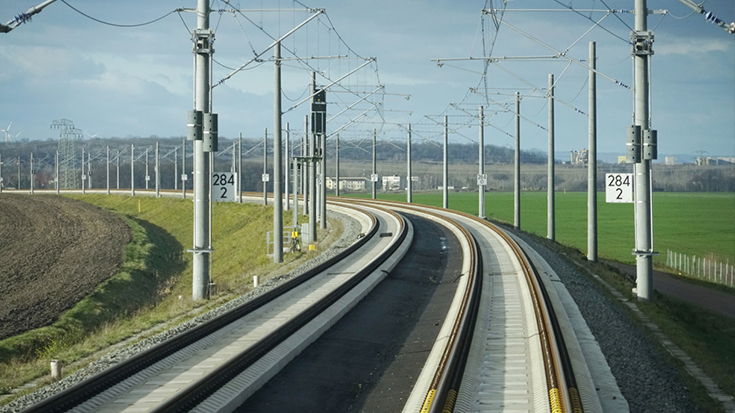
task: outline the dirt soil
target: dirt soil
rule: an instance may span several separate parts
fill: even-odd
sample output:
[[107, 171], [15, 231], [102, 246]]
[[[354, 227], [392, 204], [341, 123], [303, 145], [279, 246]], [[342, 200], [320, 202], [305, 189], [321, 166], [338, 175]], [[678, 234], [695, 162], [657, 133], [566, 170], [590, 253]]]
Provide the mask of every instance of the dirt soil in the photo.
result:
[[124, 248], [131, 240], [131, 231], [122, 219], [110, 212], [89, 204], [55, 195], [28, 195], [3, 193], [0, 197], [0, 340], [33, 329], [52, 324], [59, 316], [89, 294], [103, 281], [115, 274], [123, 263]]

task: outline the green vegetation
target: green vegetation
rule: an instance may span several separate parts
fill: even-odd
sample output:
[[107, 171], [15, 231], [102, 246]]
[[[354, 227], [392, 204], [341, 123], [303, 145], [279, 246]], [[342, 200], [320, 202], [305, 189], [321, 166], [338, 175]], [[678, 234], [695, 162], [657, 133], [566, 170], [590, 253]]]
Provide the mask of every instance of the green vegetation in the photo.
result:
[[[272, 230], [273, 209], [251, 204], [218, 203], [213, 206], [213, 281], [218, 285], [211, 301], [194, 302], [191, 298], [191, 255], [185, 252], [192, 242], [192, 201], [183, 199], [95, 195], [73, 195], [69, 196], [107, 209], [123, 216], [132, 229], [133, 240], [125, 249], [125, 261], [120, 272], [99, 286], [93, 293], [67, 312], [53, 325], [0, 341], [0, 393], [15, 388], [34, 379], [48, 374], [50, 358], [60, 359], [65, 366], [65, 376], [79, 368], [113, 344], [129, 339], [139, 340], [157, 333], [165, 328], [206, 311], [251, 289], [253, 275], [259, 275], [262, 282], [272, 276], [286, 272], [299, 264], [296, 260], [310, 255], [302, 252], [287, 254], [284, 258], [286, 264], [275, 265], [266, 254], [266, 232]], [[334, 226], [319, 247], [327, 245], [341, 230], [338, 223], [330, 222]]]
[[[641, 308], [661, 329], [668, 336], [684, 351], [695, 359], [697, 363], [718, 385], [727, 394], [735, 398], [735, 354], [732, 350], [735, 346], [735, 320], [708, 311], [680, 300], [662, 295], [657, 293], [653, 303], [640, 303]], [[714, 409], [708, 409], [704, 411], [714, 411]]]
[[162, 229], [129, 217], [125, 217], [134, 238], [125, 248], [123, 265], [118, 273], [98, 286], [96, 290], [63, 315], [52, 325], [34, 330], [0, 341], [0, 365], [4, 373], [0, 381], [0, 389], [11, 388], [45, 372], [48, 368], [48, 361], [52, 358], [61, 358], [65, 363], [85, 355], [90, 351], [83, 343], [98, 330], [145, 306], [154, 304], [159, 297], [158, 286], [181, 269], [178, 245]]
[[[718, 260], [735, 262], [735, 193], [653, 193], [654, 248], [663, 254], [655, 258], [654, 264], [664, 265], [666, 249], [698, 256], [713, 254]], [[598, 253], [601, 258], [627, 263], [635, 263], [635, 258], [631, 253], [634, 247], [634, 229], [633, 204], [609, 204], [605, 202], [604, 193], [598, 193]], [[557, 192], [555, 197], [556, 209], [556, 241], [583, 251], [587, 251], [587, 192]], [[521, 227], [524, 231], [545, 237], [547, 233], [546, 192], [522, 192], [521, 197]], [[486, 216], [490, 219], [513, 224], [513, 192], [492, 192], [486, 194]], [[449, 193], [449, 208], [477, 215], [478, 205], [477, 193], [465, 192]], [[420, 204], [442, 206], [442, 194], [437, 192], [422, 192], [413, 194], [413, 201]], [[405, 193], [378, 193], [378, 199], [405, 201]], [[354, 194], [354, 196], [369, 197], [369, 194]]]
[[[654, 227], [654, 242], [658, 251], [669, 249], [698, 255], [713, 254], [721, 259], [735, 261], [735, 193], [654, 193], [653, 201]], [[651, 303], [639, 302], [640, 307], [668, 337], [694, 359], [725, 393], [735, 397], [735, 320], [708, 311], [693, 305], [656, 293], [655, 299]], [[602, 263], [591, 263], [586, 260], [587, 234], [587, 193], [556, 193], [556, 243], [546, 240], [546, 193], [538, 192], [522, 193], [521, 229], [538, 235], [540, 242], [561, 253], [592, 273], [597, 274], [625, 296], [634, 299], [630, 290], [635, 286], [610, 266]], [[635, 262], [631, 252], [634, 243], [633, 212], [632, 204], [606, 204], [603, 193], [598, 199], [598, 245], [600, 257], [623, 262]], [[513, 224], [513, 193], [495, 192], [486, 195], [486, 216], [491, 219]], [[721, 411], [721, 405], [710, 398], [703, 387], [690, 376], [678, 362], [674, 362], [691, 391], [690, 397], [705, 411]], [[477, 193], [449, 193], [449, 208], [477, 215], [478, 206]], [[413, 193], [414, 203], [436, 206], [442, 205], [442, 193]], [[378, 199], [405, 201], [405, 193], [378, 193]], [[657, 257], [657, 264], [665, 265], [664, 257]], [[370, 194], [353, 194], [360, 197], [370, 197]], [[628, 312], [627, 308], [621, 305], [621, 310]]]

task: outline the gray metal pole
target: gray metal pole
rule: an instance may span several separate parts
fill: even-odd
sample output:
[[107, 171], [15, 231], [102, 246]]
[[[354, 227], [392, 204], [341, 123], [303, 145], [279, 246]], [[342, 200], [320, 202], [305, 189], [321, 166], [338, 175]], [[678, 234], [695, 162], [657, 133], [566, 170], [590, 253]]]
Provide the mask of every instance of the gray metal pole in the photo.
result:
[[82, 154], [81, 161], [82, 159], [81, 167], [82, 179], [81, 183], [82, 189], [82, 194], [86, 194], [86, 187], [85, 183], [86, 179], [85, 166], [85, 150], [86, 149], [82, 148]]
[[106, 148], [106, 192], [108, 196], [110, 193], [110, 151], [109, 144]]
[[[316, 242], [317, 238], [317, 197], [318, 195], [316, 191], [316, 164], [314, 160], [317, 154], [316, 147], [316, 137], [314, 133], [309, 133], [309, 150], [312, 161], [309, 162], [309, 191], [310, 195], [309, 204], [309, 233], [311, 242]], [[316, 90], [316, 72], [311, 72], [311, 93], [313, 97]], [[314, 130], [316, 125], [312, 124], [312, 130]], [[312, 96], [312, 105], [314, 99]]]
[[149, 171], [149, 148], [146, 148], [145, 153], [145, 189], [148, 190], [149, 188], [149, 182], [150, 178]]
[[237, 173], [236, 164], [237, 144], [233, 143], [232, 148], [231, 168], [230, 169], [231, 173], [235, 174]]
[[376, 129], [373, 129], [372, 155], [372, 170], [371, 179], [372, 199], [376, 199], [377, 182], [374, 179], [377, 174], [376, 148]]
[[294, 202], [294, 206], [292, 210], [293, 214], [292, 219], [292, 223], [294, 230], [300, 232], [298, 225], [298, 182], [299, 178], [298, 171], [299, 171], [298, 164], [298, 160], [294, 157], [292, 160], [293, 188]]
[[87, 153], [87, 173], [88, 189], [92, 189], [92, 180], [91, 161], [91, 153]]
[[448, 208], [448, 116], [444, 116], [443, 133], [444, 142], [443, 143], [443, 204], [443, 208]]
[[17, 187], [16, 189], [20, 190], [21, 188], [21, 162], [20, 155], [17, 159], [17, 167], [18, 165], [17, 172]]
[[[182, 198], [186, 200], [186, 185], [188, 180], [188, 174], [186, 168], [186, 139], [182, 139], [182, 166], [181, 170], [182, 172], [181, 176]], [[183, 179], [186, 175], [187, 179]]]
[[[0, 154], [0, 194], [2, 193], [3, 187], [4, 186], [2, 176], [2, 158]], [[58, 188], [58, 183], [57, 186]]]
[[520, 229], [521, 223], [521, 205], [520, 192], [521, 188], [520, 183], [520, 93], [516, 91], [515, 96], [515, 142], [514, 165], [514, 228]]
[[289, 177], [291, 153], [290, 152], [290, 131], [289, 124], [287, 121], [285, 129], [284, 156], [285, 154], [284, 163], [285, 167], [284, 174], [284, 186], [285, 194], [284, 192], [285, 208], [284, 206], [285, 211], [289, 211], [291, 202], [290, 199], [290, 192]]
[[[637, 296], [639, 300], [652, 300], [654, 289], [652, 275], [652, 256], [653, 252], [651, 222], [652, 224], [651, 201], [651, 160], [643, 159], [634, 165], [635, 189], [634, 197], [635, 203], [635, 243], [637, 283]], [[634, 124], [640, 126], [643, 131], [650, 129], [649, 96], [649, 55], [644, 53], [635, 53], [634, 58], [634, 68], [635, 113]], [[647, 0], [635, 0], [635, 29], [638, 33], [647, 31]]]
[[116, 189], [119, 190], [120, 188], [120, 152], [121, 151], [117, 150], [116, 163]]
[[[213, 228], [213, 200], [211, 196], [213, 184], [212, 176], [211, 172], [216, 170], [215, 161], [215, 151], [205, 152], [205, 156], [207, 156], [209, 160], [209, 165], [208, 172], [206, 175], [206, 180], [208, 192], [208, 238], [207, 249], [211, 251], [213, 248], [212, 238]], [[207, 262], [207, 266], [209, 270], [209, 282], [207, 285], [206, 298], [210, 298], [211, 294], [209, 287], [212, 283], [212, 266], [213, 262], [211, 253], [208, 255], [209, 259]]]
[[[309, 154], [311, 159], [308, 164], [309, 168], [308, 180], [309, 190], [309, 232], [310, 242], [315, 242], [317, 239], [317, 212], [316, 173], [316, 163], [314, 159], [316, 156], [315, 137], [314, 133], [309, 133]], [[313, 92], [313, 86], [312, 88], [312, 94]]]
[[177, 191], [178, 189], [179, 174], [178, 173], [178, 147], [175, 147], [174, 150], [174, 190]]
[[[484, 132], [484, 110], [483, 106], [480, 106], [479, 111], [479, 136], [478, 173], [480, 175], [485, 175], [485, 155]], [[485, 217], [485, 184], [483, 184], [478, 186], [478, 217], [484, 219]]]
[[237, 192], [238, 196], [238, 202], [242, 204], [242, 133], [239, 134], [238, 145], [238, 185], [237, 183], [238, 188]]
[[335, 194], [338, 198], [340, 195], [340, 168], [339, 149], [340, 151], [339, 144], [339, 134], [336, 135], [335, 150], [335, 184], [336, 182], [335, 190]]
[[30, 156], [30, 169], [29, 173], [30, 177], [30, 194], [34, 194], [34, 163], [33, 154], [31, 151]]
[[59, 152], [57, 149], [55, 159], [56, 187], [56, 193], [59, 194], [60, 192], [60, 188], [59, 177], [60, 179], [59, 172]]
[[274, 263], [279, 263], [283, 261], [283, 205], [281, 181], [282, 163], [282, 157], [281, 148], [282, 138], [281, 131], [282, 127], [281, 92], [281, 46], [279, 41], [274, 48], [275, 74], [274, 114], [273, 176], [274, 210], [274, 219], [273, 223], [274, 237], [274, 254], [273, 259]]
[[[204, 141], [195, 139], [193, 143], [194, 151], [194, 171], [193, 178], [194, 200], [194, 212], [193, 233], [194, 237], [193, 260], [192, 298], [196, 301], [209, 298], [210, 273], [209, 268], [210, 259], [209, 238], [209, 183], [211, 178], [209, 156], [204, 152]], [[195, 105], [194, 110], [204, 113], [210, 113], [210, 75], [211, 49], [198, 43], [202, 40], [195, 36]], [[206, 34], [209, 30], [209, 21], [210, 9], [208, 0], [197, 0], [197, 33]], [[204, 41], [213, 40], [205, 37]]]
[[554, 75], [549, 73], [548, 78], [548, 161], [547, 184], [547, 238], [550, 240], [555, 240], [555, 154], [555, 136], [554, 89]]
[[135, 192], [134, 173], [135, 169], [134, 168], [134, 144], [131, 144], [131, 196], [135, 196]]
[[411, 142], [412, 135], [411, 124], [409, 124], [407, 130], [407, 203], [412, 203], [412, 194], [413, 190], [412, 177], [412, 161], [411, 157], [412, 153]]
[[267, 173], [267, 127], [264, 132], [263, 149], [263, 171], [262, 175], [263, 195], [263, 205], [267, 207], [267, 181], [265, 181], [265, 177]]
[[321, 150], [320, 173], [320, 184], [319, 182], [320, 190], [320, 229], [327, 229], [327, 215], [326, 200], [327, 196], [326, 189], [327, 157], [326, 133], [321, 133], [320, 135], [321, 145], [320, 143]]
[[155, 149], [155, 184], [156, 198], [160, 197], [160, 175], [159, 171], [160, 153], [159, 142], [156, 142]]
[[597, 261], [597, 157], [596, 98], [596, 46], [595, 42], [589, 42], [589, 63], [590, 67], [589, 78], [589, 109], [588, 128], [589, 132], [588, 167], [588, 249], [587, 257], [588, 261]]
[[[309, 163], [306, 164], [302, 163], [301, 166], [302, 200], [303, 204], [303, 215], [309, 215], [309, 202], [308, 202], [310, 189], [309, 182]], [[302, 157], [306, 157], [310, 155], [309, 146], [309, 116], [305, 114], [304, 129], [304, 134], [302, 144]]]

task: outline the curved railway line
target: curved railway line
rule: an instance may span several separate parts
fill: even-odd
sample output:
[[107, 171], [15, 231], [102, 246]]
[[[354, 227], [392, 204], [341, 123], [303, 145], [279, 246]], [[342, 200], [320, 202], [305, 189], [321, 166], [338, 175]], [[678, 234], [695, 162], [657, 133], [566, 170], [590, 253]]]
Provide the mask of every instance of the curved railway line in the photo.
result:
[[411, 204], [357, 199], [329, 199], [330, 208], [347, 212], [361, 221], [365, 236], [355, 241], [348, 249], [327, 262], [228, 313], [199, 326], [25, 410], [29, 412], [96, 411], [100, 412], [139, 411], [167, 412], [190, 411], [233, 411], [359, 301], [402, 259], [412, 241], [413, 227], [402, 214], [417, 215], [443, 226], [455, 236], [461, 246], [462, 266], [454, 297], [428, 357], [406, 401], [403, 412], [499, 411], [509, 409], [556, 412], [602, 411], [578, 345], [567, 345], [577, 340], [563, 325], [569, 323], [562, 308], [552, 305], [548, 285], [530, 257], [513, 238], [495, 225], [464, 213]]

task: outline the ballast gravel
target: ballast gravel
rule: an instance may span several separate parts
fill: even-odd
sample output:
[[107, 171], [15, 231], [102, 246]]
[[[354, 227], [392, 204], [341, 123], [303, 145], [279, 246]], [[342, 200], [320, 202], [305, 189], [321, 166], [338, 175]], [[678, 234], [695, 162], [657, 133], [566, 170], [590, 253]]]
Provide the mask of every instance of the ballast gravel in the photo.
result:
[[113, 366], [173, 337], [231, 310], [315, 267], [335, 256], [348, 247], [356, 240], [361, 231], [361, 224], [350, 216], [334, 211], [330, 211], [330, 217], [339, 220], [343, 226], [343, 234], [321, 254], [311, 259], [288, 273], [274, 277], [263, 283], [253, 290], [217, 308], [166, 331], [110, 353], [80, 370], [59, 381], [48, 385], [34, 392], [21, 397], [0, 408], [0, 413], [12, 413], [19, 412], [74, 385], [90, 378]]
[[518, 231], [508, 230], [518, 235], [541, 255], [555, 271], [577, 304], [587, 324], [597, 340], [623, 395], [627, 401], [631, 412], [644, 412], [689, 413], [698, 412], [697, 406], [689, 399], [687, 388], [681, 381], [670, 359], [661, 353], [660, 347], [624, 312], [601, 291], [600, 286], [581, 270], [558, 253], [543, 245], [532, 236]]

